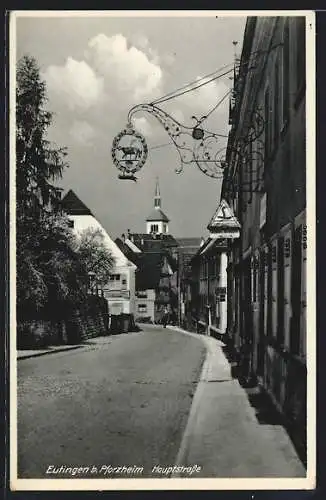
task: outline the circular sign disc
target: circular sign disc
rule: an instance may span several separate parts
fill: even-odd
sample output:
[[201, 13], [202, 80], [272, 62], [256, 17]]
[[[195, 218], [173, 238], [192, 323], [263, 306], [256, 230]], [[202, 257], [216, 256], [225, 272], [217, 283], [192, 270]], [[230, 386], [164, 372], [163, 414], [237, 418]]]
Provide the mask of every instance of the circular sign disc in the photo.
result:
[[129, 125], [114, 138], [111, 152], [114, 165], [125, 174], [132, 174], [138, 171], [142, 168], [146, 161], [148, 153], [148, 148], [144, 137], [130, 125]]

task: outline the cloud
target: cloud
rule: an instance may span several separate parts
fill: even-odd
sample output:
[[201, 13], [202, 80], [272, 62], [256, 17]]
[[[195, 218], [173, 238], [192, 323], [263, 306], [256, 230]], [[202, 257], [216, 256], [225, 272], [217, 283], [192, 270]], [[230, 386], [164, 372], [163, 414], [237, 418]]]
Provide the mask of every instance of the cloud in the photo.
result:
[[[124, 92], [137, 102], [137, 101], [150, 98], [158, 95], [161, 91], [163, 75], [161, 67], [144, 52], [132, 45], [128, 44], [128, 39], [121, 34], [117, 34], [109, 37], [103, 34], [99, 34], [89, 41], [86, 57], [92, 67], [94, 67], [98, 73], [104, 77], [106, 84], [108, 90], [112, 92]], [[141, 44], [145, 45], [149, 42], [144, 38]]]
[[[229, 88], [223, 81], [219, 80], [220, 81], [213, 81], [194, 90], [180, 97], [180, 101], [186, 106], [194, 109], [194, 115], [196, 111], [205, 112], [209, 112], [218, 102], [228, 92]], [[224, 109], [225, 103], [229, 103], [227, 98], [223, 101], [224, 107], [221, 103], [221, 108], [217, 108], [216, 112], [218, 112], [223, 109]], [[209, 81], [209, 79], [205, 79], [199, 83], [204, 83], [205, 81]], [[198, 81], [202, 78], [198, 76], [196, 79]]]
[[52, 65], [48, 67], [44, 74], [49, 94], [56, 98], [63, 99], [70, 109], [74, 109], [79, 108], [85, 110], [98, 103], [103, 95], [103, 79], [97, 76], [93, 69], [84, 61], [77, 61], [71, 57], [68, 57], [65, 64], [61, 66]]
[[142, 51], [150, 58], [153, 63], [158, 64], [162, 64], [166, 66], [171, 66], [175, 61], [175, 55], [170, 53], [161, 53], [159, 54], [156, 50], [151, 47], [149, 39], [143, 34], [138, 33], [132, 36], [131, 40], [134, 46]]
[[132, 121], [135, 128], [138, 131], [142, 134], [148, 137], [149, 136], [153, 135], [153, 128], [147, 119], [148, 118], [142, 117], [133, 117]]
[[85, 121], [81, 121], [75, 120], [70, 130], [70, 135], [77, 144], [84, 146], [88, 146], [92, 145], [92, 140], [95, 136], [95, 131], [93, 127], [89, 123]]

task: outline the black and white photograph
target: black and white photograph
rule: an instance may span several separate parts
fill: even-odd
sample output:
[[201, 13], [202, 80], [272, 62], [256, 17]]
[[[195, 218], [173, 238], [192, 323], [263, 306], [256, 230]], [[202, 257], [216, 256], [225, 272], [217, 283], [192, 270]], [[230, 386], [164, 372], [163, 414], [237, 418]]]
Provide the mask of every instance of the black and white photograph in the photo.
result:
[[315, 14], [311, 11], [49, 11], [11, 11], [9, 24], [10, 148], [10, 486], [12, 490], [53, 490], [314, 489], [316, 468], [315, 173]]

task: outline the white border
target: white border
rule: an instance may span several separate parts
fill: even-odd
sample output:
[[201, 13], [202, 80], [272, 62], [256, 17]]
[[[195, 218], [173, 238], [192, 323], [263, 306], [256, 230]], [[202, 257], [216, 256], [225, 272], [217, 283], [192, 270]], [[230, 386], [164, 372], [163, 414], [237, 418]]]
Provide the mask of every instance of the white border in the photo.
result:
[[[10, 365], [10, 486], [12, 491], [45, 490], [86, 490], [90, 491], [105, 490], [265, 490], [314, 489], [316, 477], [316, 329], [315, 222], [315, 82], [316, 63], [315, 58], [315, 12], [307, 10], [230, 11], [226, 10], [216, 11], [170, 11], [166, 10], [156, 11], [40, 11], [23, 11], [19, 10], [10, 12], [9, 49], [10, 65], [9, 69], [10, 121], [10, 168], [9, 177], [10, 199], [10, 315], [11, 348], [9, 356]], [[206, 17], [275, 16], [306, 16], [307, 25], [306, 36], [307, 74], [306, 83], [307, 171], [306, 181], [307, 195], [307, 218], [308, 236], [307, 261], [309, 265], [307, 276], [307, 330], [311, 333], [307, 334], [307, 369], [308, 373], [307, 388], [308, 395], [307, 436], [307, 478], [250, 478], [238, 479], [234, 478], [168, 479], [17, 479], [17, 387], [15, 382], [17, 378], [16, 323], [16, 311], [15, 307], [16, 293], [16, 264], [15, 260], [16, 238], [15, 159], [15, 112], [16, 20], [20, 17], [93, 17], [159, 17]]]

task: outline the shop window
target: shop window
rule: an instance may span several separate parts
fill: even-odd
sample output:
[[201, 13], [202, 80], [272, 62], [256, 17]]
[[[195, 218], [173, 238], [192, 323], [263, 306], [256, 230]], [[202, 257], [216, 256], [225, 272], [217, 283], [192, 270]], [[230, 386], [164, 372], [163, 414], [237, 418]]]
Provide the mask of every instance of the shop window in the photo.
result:
[[290, 349], [293, 354], [299, 354], [300, 350], [300, 327], [301, 305], [301, 301], [302, 259], [302, 226], [295, 229], [293, 251], [293, 264], [292, 287], [292, 305], [293, 317], [290, 341]]
[[302, 220], [297, 222], [296, 223], [293, 246], [293, 268], [292, 291], [292, 308], [293, 316], [291, 332], [291, 340], [290, 345], [292, 353], [306, 357], [306, 304], [307, 300], [306, 293], [306, 262], [307, 240], [307, 228], [303, 215], [297, 217]]
[[278, 242], [278, 277], [277, 281], [278, 285], [278, 293], [277, 297], [278, 305], [278, 318], [277, 335], [277, 339], [280, 345], [284, 345], [284, 294], [285, 290], [284, 267], [284, 262], [285, 252], [288, 253], [288, 238], [284, 243], [284, 239], [281, 237]]

